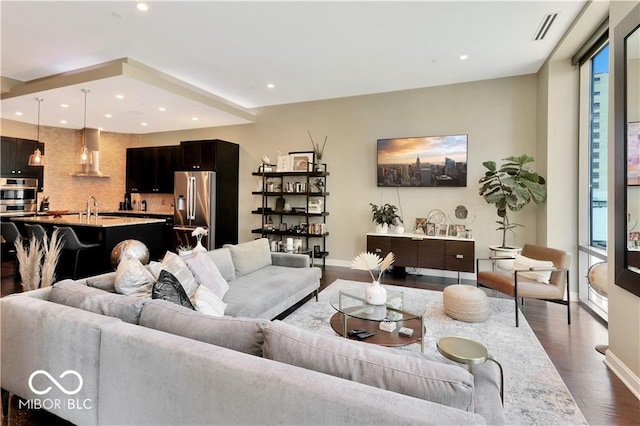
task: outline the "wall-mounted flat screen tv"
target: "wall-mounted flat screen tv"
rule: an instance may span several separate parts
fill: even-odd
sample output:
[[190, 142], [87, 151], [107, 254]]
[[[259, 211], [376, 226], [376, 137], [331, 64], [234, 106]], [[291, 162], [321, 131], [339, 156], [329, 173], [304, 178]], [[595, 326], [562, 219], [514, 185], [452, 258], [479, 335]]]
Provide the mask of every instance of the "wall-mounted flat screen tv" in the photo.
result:
[[467, 135], [449, 135], [447, 136], [435, 136], [382, 139], [377, 139], [377, 187], [467, 187]]

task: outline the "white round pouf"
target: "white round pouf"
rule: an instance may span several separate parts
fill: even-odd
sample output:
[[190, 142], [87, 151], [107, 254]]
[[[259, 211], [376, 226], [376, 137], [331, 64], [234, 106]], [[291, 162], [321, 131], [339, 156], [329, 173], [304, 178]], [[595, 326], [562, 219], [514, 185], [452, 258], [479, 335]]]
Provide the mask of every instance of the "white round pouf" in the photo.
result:
[[458, 320], [468, 322], [480, 322], [486, 320], [489, 315], [489, 309], [488, 298], [484, 291], [476, 287], [465, 285], [452, 285], [445, 288], [443, 294], [443, 302], [445, 313], [452, 318]]

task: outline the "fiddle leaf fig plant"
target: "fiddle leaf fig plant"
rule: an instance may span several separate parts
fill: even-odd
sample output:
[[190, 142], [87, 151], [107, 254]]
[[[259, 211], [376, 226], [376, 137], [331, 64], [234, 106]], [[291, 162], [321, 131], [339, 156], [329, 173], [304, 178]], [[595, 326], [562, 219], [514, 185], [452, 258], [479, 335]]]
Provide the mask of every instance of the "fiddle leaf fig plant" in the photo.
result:
[[523, 227], [523, 225], [511, 222], [508, 215], [509, 211], [518, 211], [532, 201], [536, 204], [543, 204], [546, 200], [545, 179], [526, 165], [535, 161], [533, 157], [526, 154], [517, 157], [511, 156], [503, 159], [504, 163], [499, 168], [494, 161], [483, 162], [483, 166], [487, 169], [484, 176], [479, 181], [480, 185], [479, 194], [484, 198], [486, 202], [495, 206], [499, 219], [495, 222], [499, 224], [498, 230], [502, 231], [502, 243], [501, 248], [507, 248], [506, 241], [506, 233], [517, 227]]

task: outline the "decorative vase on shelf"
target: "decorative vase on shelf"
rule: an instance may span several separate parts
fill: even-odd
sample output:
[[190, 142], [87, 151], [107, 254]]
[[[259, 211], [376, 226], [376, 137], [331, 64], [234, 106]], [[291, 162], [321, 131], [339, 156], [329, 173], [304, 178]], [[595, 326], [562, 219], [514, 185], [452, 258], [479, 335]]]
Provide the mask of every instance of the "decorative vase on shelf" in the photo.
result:
[[396, 234], [403, 234], [405, 231], [405, 229], [403, 225], [401, 223], [400, 225], [396, 225], [394, 229]]
[[388, 225], [387, 223], [383, 223], [381, 224], [376, 224], [375, 231], [377, 233], [383, 234], [387, 234], [388, 232]]
[[366, 288], [365, 293], [365, 299], [369, 304], [376, 305], [382, 305], [386, 304], [387, 294], [386, 289], [380, 285], [379, 281], [375, 280]]

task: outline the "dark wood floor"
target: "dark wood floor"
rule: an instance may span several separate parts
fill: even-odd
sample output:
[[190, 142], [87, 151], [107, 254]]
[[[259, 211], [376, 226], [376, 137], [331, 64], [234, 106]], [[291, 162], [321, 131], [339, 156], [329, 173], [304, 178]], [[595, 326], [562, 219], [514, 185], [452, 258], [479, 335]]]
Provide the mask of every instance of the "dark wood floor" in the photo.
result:
[[[524, 315], [572, 394], [589, 423], [593, 425], [640, 425], [640, 403], [625, 386], [604, 364], [604, 356], [594, 350], [594, 346], [607, 343], [607, 328], [576, 303], [572, 304], [572, 324], [567, 326], [565, 306], [533, 300], [526, 300]], [[57, 425], [68, 424], [46, 413], [33, 413], [26, 410], [17, 410], [17, 401], [13, 398], [9, 417], [3, 417], [2, 426], [49, 425]], [[383, 279], [383, 283], [440, 291], [447, 285], [456, 283], [451, 280], [411, 275], [404, 277], [396, 277], [386, 274]], [[366, 282], [371, 280], [366, 272], [339, 267], [326, 267], [321, 282], [321, 290], [339, 278]], [[11, 266], [3, 263], [1, 296], [20, 291], [19, 285], [15, 285], [7, 269]]]

